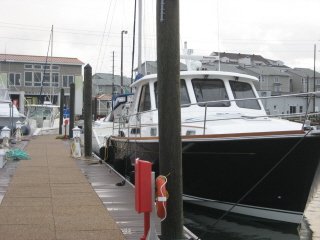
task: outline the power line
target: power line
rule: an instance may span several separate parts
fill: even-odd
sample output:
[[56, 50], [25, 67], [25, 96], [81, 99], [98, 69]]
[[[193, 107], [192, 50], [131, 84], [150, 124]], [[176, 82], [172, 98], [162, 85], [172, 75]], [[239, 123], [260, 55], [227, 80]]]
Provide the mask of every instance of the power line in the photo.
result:
[[108, 22], [110, 9], [113, 1], [111, 0], [108, 8], [106, 20], [104, 25], [104, 29], [100, 43], [100, 45], [98, 55], [96, 66], [96, 70], [98, 70], [98, 65], [101, 52], [102, 46], [104, 40], [106, 28], [107, 28], [107, 24]]
[[[112, 16], [109, 29], [107, 36], [108, 36], [107, 39], [108, 42], [110, 36], [111, 28], [113, 21], [114, 14], [112, 14]], [[101, 70], [105, 57], [106, 52], [106, 48], [105, 47], [105, 51], [104, 51], [102, 60], [100, 66], [100, 70]], [[113, 9], [113, 13], [115, 12], [116, 4], [117, 6], [117, 1], [116, 1]]]

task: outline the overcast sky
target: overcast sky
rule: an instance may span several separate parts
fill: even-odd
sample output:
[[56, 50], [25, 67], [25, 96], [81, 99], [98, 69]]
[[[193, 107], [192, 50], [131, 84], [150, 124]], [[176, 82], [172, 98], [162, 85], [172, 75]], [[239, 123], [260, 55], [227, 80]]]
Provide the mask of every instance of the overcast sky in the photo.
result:
[[[313, 58], [314, 44], [318, 45], [316, 67], [320, 71], [320, 0], [180, 0], [180, 29], [181, 49], [184, 41], [188, 41], [188, 47], [193, 49], [196, 54], [208, 55], [214, 51], [261, 55], [274, 60], [281, 60], [290, 67], [307, 67], [313, 69]], [[53, 56], [74, 57], [93, 67], [93, 72], [112, 72], [112, 52], [115, 51], [115, 74], [120, 74], [121, 30], [127, 30], [128, 34], [124, 36], [124, 74], [130, 76], [131, 66], [133, 23], [134, 0], [94, 0], [90, 1], [80, 0], [1, 0], [0, 29], [0, 52], [10, 54], [47, 55], [51, 26], [54, 26]], [[143, 24], [143, 49], [142, 60], [156, 60], [156, 24], [155, 20], [156, 6], [156, 0], [142, 0], [144, 5]]]

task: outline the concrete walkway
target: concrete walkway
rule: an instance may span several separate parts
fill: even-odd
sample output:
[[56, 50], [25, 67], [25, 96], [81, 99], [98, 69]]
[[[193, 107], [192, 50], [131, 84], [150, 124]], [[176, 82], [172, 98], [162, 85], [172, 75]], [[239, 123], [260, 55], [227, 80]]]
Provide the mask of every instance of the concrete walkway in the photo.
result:
[[45, 136], [38, 136], [30, 141], [26, 149], [32, 160], [22, 160], [19, 164], [10, 183], [9, 187], [0, 205], [0, 239], [21, 240], [37, 239], [46, 240], [56, 239], [63, 240], [93, 240], [108, 239], [112, 240], [125, 239], [121, 231], [83, 174], [82, 174], [74, 160], [70, 155], [70, 150], [67, 144], [62, 140], [55, 139], [56, 135], [49, 135]]

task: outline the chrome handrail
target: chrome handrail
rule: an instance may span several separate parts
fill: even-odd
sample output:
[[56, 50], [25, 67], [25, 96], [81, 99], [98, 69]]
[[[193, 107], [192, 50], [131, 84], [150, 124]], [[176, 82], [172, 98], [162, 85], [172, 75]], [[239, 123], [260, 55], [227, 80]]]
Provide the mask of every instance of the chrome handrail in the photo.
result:
[[[277, 98], [282, 98], [296, 96], [305, 97], [320, 96], [320, 91], [315, 91], [317, 92], [313, 92], [294, 94], [290, 94], [275, 96], [263, 97], [249, 98], [237, 99], [221, 100], [202, 102], [183, 104], [182, 103], [181, 108], [188, 107], [196, 105], [200, 105], [205, 106], [203, 120], [195, 120], [181, 123], [182, 127], [186, 123], [190, 124], [191, 123], [196, 123], [203, 122], [203, 134], [206, 134], [205, 130], [206, 128], [207, 122], [212, 121], [217, 121], [229, 119], [236, 119], [251, 118], [253, 119], [265, 117], [270, 118], [280, 118], [301, 117], [305, 117], [316, 116], [320, 115], [320, 113], [309, 113], [305, 112], [288, 114], [280, 114], [272, 115], [268, 114], [256, 115], [249, 115], [251, 116], [242, 115], [239, 117], [233, 117], [213, 119], [208, 119], [208, 104], [212, 103], [231, 102], [240, 101], [257, 100]], [[128, 137], [130, 133], [130, 128], [135, 127], [137, 130], [139, 125], [139, 135], [141, 138], [142, 131], [142, 127], [158, 126], [158, 123], [148, 124], [141, 124], [141, 115], [147, 113], [151, 113], [159, 110], [157, 109], [151, 109], [151, 110], [130, 114], [126, 115], [128, 122], [127, 124], [124, 124], [124, 127], [127, 127]], [[113, 129], [117, 119], [119, 126], [117, 126], [120, 134], [121, 118], [120, 116], [118, 120], [115, 116], [113, 127]], [[134, 117], [136, 120], [134, 125], [130, 124], [130, 118]], [[260, 102], [261, 106], [263, 104]]]

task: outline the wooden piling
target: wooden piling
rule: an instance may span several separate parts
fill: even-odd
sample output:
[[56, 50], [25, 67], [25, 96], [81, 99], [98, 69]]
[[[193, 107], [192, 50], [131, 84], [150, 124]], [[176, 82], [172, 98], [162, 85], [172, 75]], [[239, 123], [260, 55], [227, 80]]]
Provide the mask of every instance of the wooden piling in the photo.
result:
[[183, 239], [183, 214], [182, 191], [182, 161], [181, 130], [180, 90], [180, 57], [179, 34], [179, 0], [157, 0], [157, 57], [158, 81], [159, 131], [159, 150], [160, 174], [167, 176], [168, 181], [167, 185], [167, 189], [169, 193], [169, 197], [167, 203], [167, 217], [161, 224], [161, 239]]
[[60, 111], [59, 126], [59, 135], [63, 134], [62, 133], [63, 118], [64, 112], [63, 113], [64, 107], [64, 90], [65, 89], [61, 88], [60, 93]]
[[74, 128], [75, 114], [75, 85], [76, 84], [72, 83], [70, 85], [70, 111], [69, 128], [69, 138], [73, 138], [73, 133], [72, 129]]
[[92, 154], [92, 69], [91, 67], [88, 63], [84, 68], [84, 120], [84, 153], [85, 157], [90, 157]]

